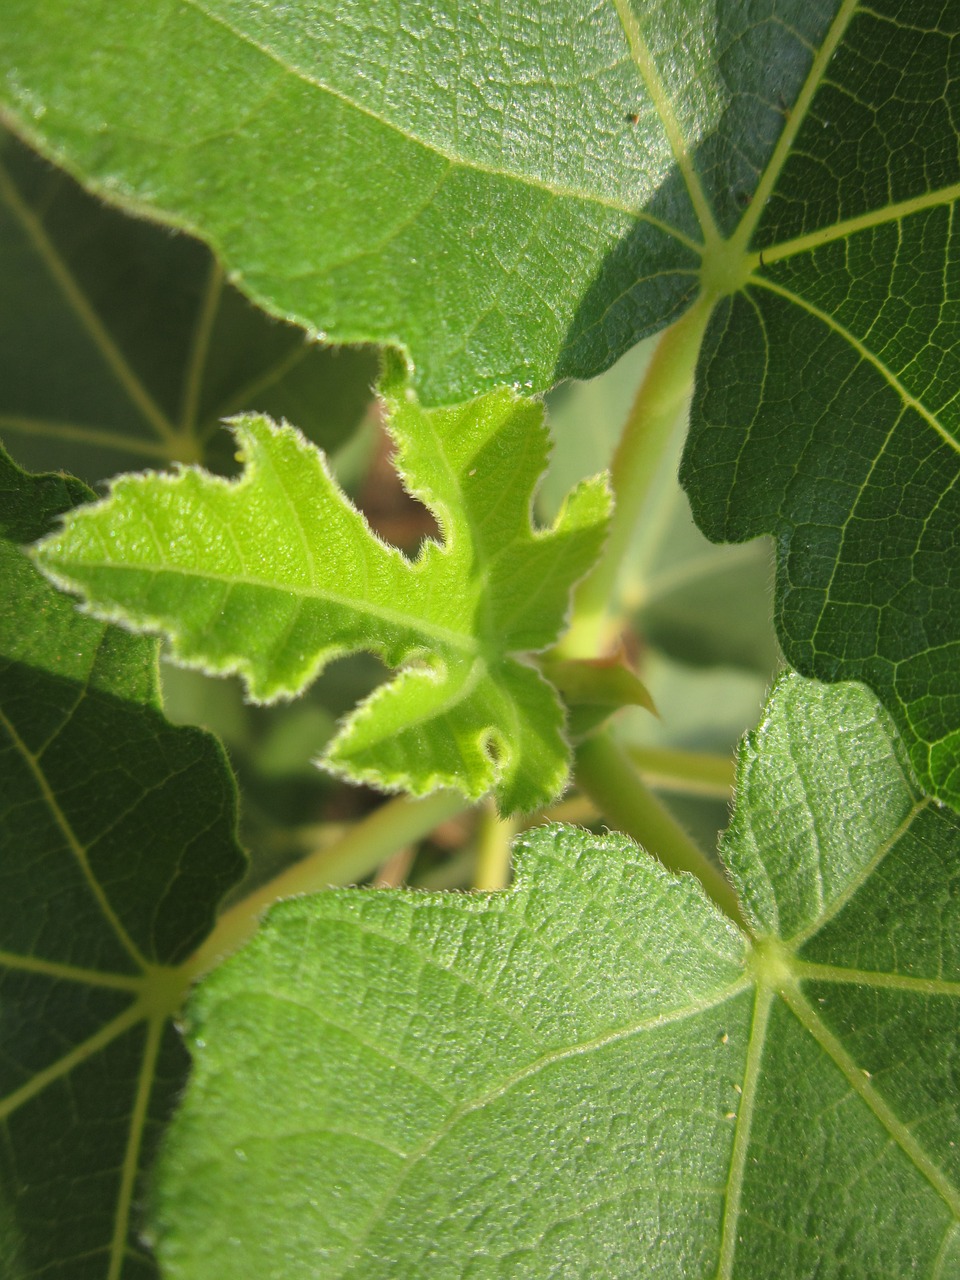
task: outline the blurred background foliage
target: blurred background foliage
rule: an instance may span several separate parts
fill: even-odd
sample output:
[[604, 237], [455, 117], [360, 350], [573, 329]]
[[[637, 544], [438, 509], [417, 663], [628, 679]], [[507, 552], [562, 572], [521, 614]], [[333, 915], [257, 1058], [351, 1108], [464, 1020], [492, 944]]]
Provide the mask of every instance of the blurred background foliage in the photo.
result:
[[[258, 411], [292, 422], [327, 453], [341, 483], [381, 535], [411, 554], [436, 529], [429, 514], [405, 494], [391, 465], [391, 447], [373, 394], [379, 357], [373, 347], [335, 347], [259, 311], [228, 281], [206, 247], [190, 237], [109, 208], [8, 134], [0, 134], [0, 435], [16, 460], [31, 470], [64, 470], [98, 487], [119, 471], [197, 463], [225, 475], [236, 470], [231, 438], [221, 422], [237, 412]], [[709, 544], [695, 527], [676, 475], [686, 425], [679, 423], [623, 571], [620, 589], [627, 606], [623, 650], [654, 696], [659, 716], [634, 707], [614, 717], [615, 733], [697, 842], [711, 855], [726, 821], [733, 746], [755, 719], [780, 659], [771, 619], [772, 556], [766, 539], [732, 547]], [[359, 656], [334, 663], [301, 700], [269, 707], [246, 705], [237, 680], [212, 679], [163, 664], [165, 704], [172, 721], [204, 725], [222, 737], [238, 776], [242, 800], [242, 836], [252, 855], [251, 872], [238, 893], [336, 838], [348, 823], [381, 802], [378, 796], [326, 777], [312, 763], [340, 717], [379, 682], [384, 672], [374, 658]], [[653, 347], [643, 342], [598, 380], [560, 385], [546, 400], [554, 442], [551, 465], [538, 493], [536, 517], [549, 522], [572, 483], [606, 468]], [[469, 888], [489, 814], [448, 822], [417, 850], [406, 850], [381, 871], [381, 882]], [[600, 826], [604, 819], [574, 793], [550, 814]], [[695, 782], [669, 763], [674, 752], [705, 754]]]

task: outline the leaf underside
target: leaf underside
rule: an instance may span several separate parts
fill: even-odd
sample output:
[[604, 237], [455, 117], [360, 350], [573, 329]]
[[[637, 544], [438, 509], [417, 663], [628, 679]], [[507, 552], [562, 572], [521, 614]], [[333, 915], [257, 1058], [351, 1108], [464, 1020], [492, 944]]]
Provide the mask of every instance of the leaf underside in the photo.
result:
[[171, 1280], [202, 1280], [228, 1263], [234, 1276], [454, 1276], [852, 1277], [954, 1275], [960, 1262], [960, 1162], [956, 1079], [960, 998], [960, 823], [920, 793], [888, 719], [860, 685], [829, 688], [789, 676], [775, 690], [762, 727], [742, 748], [736, 811], [721, 851], [745, 906], [751, 939], [719, 914], [691, 877], [675, 878], [625, 838], [552, 825], [521, 838], [516, 882], [507, 893], [465, 896], [342, 890], [279, 905], [251, 946], [204, 982], [189, 1010], [192, 1081], [161, 1154], [155, 1210], [160, 1256]]
[[652, 6], [618, 0], [589, 10], [571, 0], [549, 6], [371, 5], [251, 5], [248, 0], [160, 0], [146, 16], [136, 0], [101, 6], [94, 0], [11, 0], [0, 37], [0, 89], [15, 126], [109, 197], [198, 229], [260, 303], [336, 339], [402, 343], [414, 356], [418, 390], [427, 403], [464, 399], [502, 380], [537, 390], [564, 376], [589, 376], [683, 312], [702, 287], [720, 299], [701, 362], [684, 477], [699, 524], [715, 540], [774, 533], [778, 547], [778, 629], [787, 658], [807, 675], [866, 680], [895, 717], [925, 788], [960, 806], [960, 618], [957, 391], [960, 381], [954, 210], [960, 189], [956, 83], [951, 61], [958, 33], [956, 6], [892, 0], [862, 8], [850, 0], [751, 5], [719, 0]]
[[82, 484], [59, 476], [27, 477], [0, 452], [0, 981], [3, 1053], [0, 1059], [0, 1275], [13, 1278], [41, 1275], [69, 1280], [145, 1280], [158, 1274], [139, 1234], [144, 1172], [185, 1078], [188, 1060], [170, 1018], [176, 1003], [171, 974], [209, 930], [218, 900], [242, 872], [244, 859], [234, 840], [235, 796], [222, 753], [207, 734], [169, 726], [158, 709], [156, 644], [83, 617], [33, 569], [18, 545], [46, 531], [58, 513], [91, 496]]
[[453, 785], [474, 799], [492, 788], [503, 811], [532, 810], [552, 800], [566, 783], [569, 755], [558, 696], [540, 673], [514, 656], [546, 648], [562, 626], [571, 586], [593, 562], [604, 537], [609, 500], [603, 480], [587, 482], [575, 489], [551, 530], [535, 531], [529, 522], [533, 490], [546, 462], [547, 441], [540, 408], [503, 390], [456, 410], [423, 411], [397, 387], [388, 399], [400, 473], [410, 490], [436, 514], [444, 541], [426, 540], [414, 562], [378, 539], [332, 479], [322, 456], [293, 429], [256, 417], [236, 421], [234, 428], [246, 469], [239, 482], [226, 482], [189, 468], [174, 476], [120, 477], [103, 503], [71, 518], [37, 552], [38, 562], [58, 584], [81, 591], [100, 616], [167, 633], [175, 659], [213, 672], [240, 671], [253, 698], [266, 701], [300, 692], [331, 658], [364, 648], [401, 672], [355, 711], [326, 750], [323, 764], [355, 780], [418, 793]]

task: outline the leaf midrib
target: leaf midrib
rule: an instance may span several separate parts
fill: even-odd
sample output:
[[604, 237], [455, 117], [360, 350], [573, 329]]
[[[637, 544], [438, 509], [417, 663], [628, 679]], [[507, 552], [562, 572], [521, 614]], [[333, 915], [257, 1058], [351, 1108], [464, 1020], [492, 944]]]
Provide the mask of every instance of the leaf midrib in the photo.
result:
[[45, 976], [57, 980], [63, 980], [135, 993], [141, 992], [145, 979], [142, 975], [130, 975], [98, 970], [23, 954], [0, 950], [0, 968], [13, 969]]
[[30, 750], [2, 709], [0, 707], [0, 725], [5, 729], [14, 748], [26, 765], [42, 798], [74, 859], [104, 919], [108, 923], [115, 938], [138, 968], [146, 971], [147, 961], [126, 930], [90, 866], [86, 849], [76, 834], [62, 809], [37, 755]]
[[[170, 574], [207, 581], [229, 587], [249, 587], [294, 597], [340, 605], [362, 615], [376, 618], [444, 642], [465, 655], [475, 657], [481, 654], [481, 646], [476, 637], [427, 622], [420, 616], [406, 613], [322, 588], [295, 584], [280, 584], [242, 575], [217, 575], [205, 570], [179, 566], [159, 566], [124, 564], [119, 562], [84, 560], [81, 567], [85, 570], [125, 573]], [[168, 621], [139, 608], [122, 605], [102, 606], [88, 601], [88, 608], [93, 615], [107, 622], [138, 616], [143, 626], [164, 631], [175, 638], [183, 634]], [[87, 589], [82, 579], [74, 576], [51, 556], [42, 552], [36, 556], [47, 576], [64, 589], [87, 596]], [[371, 639], [370, 648], [380, 643]]]
[[802, 929], [782, 941], [795, 953], [806, 943], [816, 936], [841, 912], [909, 831], [918, 816], [932, 805], [931, 797], [924, 795], [917, 795], [909, 778], [901, 769], [900, 774], [904, 787], [913, 797], [913, 802], [905, 815], [893, 830], [878, 845], [872, 857], [849, 879], [842, 892], [833, 897], [820, 913]]
[[762, 216], [767, 203], [793, 150], [794, 144], [832, 59], [860, 5], [860, 0], [843, 0], [821, 45], [817, 50], [808, 73], [780, 133], [769, 160], [760, 176], [749, 207], [742, 216], [730, 242], [743, 254]]
[[892, 224], [925, 210], [949, 206], [960, 197], [960, 182], [872, 209], [862, 214], [840, 220], [810, 232], [795, 236], [767, 247], [755, 255], [756, 265], [769, 265], [803, 253], [812, 252], [838, 240], [846, 239], [863, 231]]
[[155, 1015], [148, 1020], [146, 1040], [140, 1065], [121, 1172], [121, 1182], [118, 1194], [110, 1252], [110, 1264], [106, 1280], [120, 1280], [121, 1273], [126, 1253], [126, 1245], [140, 1164], [140, 1157], [148, 1114], [150, 1097], [156, 1076], [156, 1066], [167, 1021], [166, 1017]]
[[110, 334], [49, 237], [41, 221], [22, 199], [6, 169], [0, 161], [0, 195], [20, 224], [34, 249], [76, 316], [79, 322], [130, 401], [154, 431], [160, 440], [170, 446], [177, 443], [177, 431], [150, 393]]
[[627, 0], [612, 0], [634, 64], [653, 105], [684, 183], [703, 235], [705, 245], [715, 245], [720, 239], [712, 209], [704, 191], [697, 171], [670, 100], [634, 13]]
[[141, 1000], [135, 999], [121, 1012], [104, 1024], [100, 1028], [46, 1067], [36, 1072], [19, 1088], [0, 1099], [0, 1125], [21, 1106], [35, 1097], [56, 1080], [67, 1074], [109, 1045], [112, 1041], [145, 1019], [145, 1011]]
[[[960, 444], [940, 422], [933, 412], [905, 387], [898, 376], [876, 354], [834, 317], [803, 296], [765, 277], [756, 276], [751, 279], [751, 284], [779, 296], [812, 316], [843, 340], [864, 362], [872, 366], [900, 399], [904, 408], [913, 410], [931, 427], [954, 452], [960, 453]], [[899, 424], [899, 418], [891, 428], [891, 434]]]
[[801, 991], [800, 981], [813, 980], [906, 990], [916, 994], [960, 997], [960, 983], [936, 982], [806, 963], [790, 955], [791, 982], [774, 986], [758, 982], [729, 1174], [721, 1234], [721, 1248], [716, 1280], [733, 1280], [743, 1188], [756, 1098], [763, 1076], [763, 1057], [774, 1000], [780, 999], [877, 1120], [890, 1138], [960, 1221], [960, 1190], [945, 1176], [844, 1047], [839, 1037], [829, 1030]]
[[743, 1187], [757, 1096], [762, 1079], [763, 1055], [774, 997], [773, 992], [758, 985], [756, 991], [739, 1105], [737, 1111], [733, 1144], [724, 1199], [720, 1249], [716, 1276], [718, 1280], [732, 1280], [738, 1235], [737, 1231], [741, 1209]]
[[823, 963], [794, 959], [791, 966], [798, 981], [816, 981], [825, 983], [846, 984], [880, 989], [899, 990], [917, 994], [960, 999], [960, 982], [942, 978], [931, 978], [872, 970], [857, 969]]

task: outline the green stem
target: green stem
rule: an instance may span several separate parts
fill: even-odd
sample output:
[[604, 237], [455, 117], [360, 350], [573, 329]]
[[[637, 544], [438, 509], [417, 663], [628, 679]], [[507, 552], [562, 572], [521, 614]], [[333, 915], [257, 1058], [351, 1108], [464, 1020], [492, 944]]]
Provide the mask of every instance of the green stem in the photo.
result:
[[601, 813], [619, 829], [632, 836], [649, 852], [656, 855], [669, 870], [691, 873], [697, 877], [712, 900], [741, 927], [746, 927], [737, 898], [728, 880], [691, 839], [668, 811], [640, 779], [625, 752], [604, 732], [588, 738], [578, 746], [576, 756], [576, 775], [579, 786], [593, 799]]
[[206, 974], [254, 934], [265, 911], [279, 900], [358, 881], [371, 874], [396, 850], [421, 839], [437, 826], [464, 811], [468, 806], [463, 797], [451, 791], [439, 791], [422, 798], [399, 797], [385, 804], [351, 828], [343, 838], [294, 864], [238, 902], [220, 917], [210, 935], [180, 969], [186, 982]]
[[619, 605], [617, 582], [640, 513], [679, 414], [688, 408], [698, 354], [715, 299], [703, 294], [687, 313], [662, 335], [635, 399], [611, 465], [611, 483], [616, 501], [608, 538], [600, 559], [575, 592], [572, 625], [557, 647], [563, 657], [591, 658], [603, 655], [614, 643], [618, 627]]
[[518, 822], [512, 819], [500, 819], [492, 802], [488, 803], [482, 811], [477, 836], [477, 858], [474, 874], [473, 887], [478, 890], [493, 891], [505, 889], [509, 883], [511, 863], [511, 843], [519, 827]]
[[633, 746], [628, 749], [628, 755], [646, 782], [677, 793], [728, 800], [735, 782], [735, 762], [732, 756], [724, 756], [659, 747]]

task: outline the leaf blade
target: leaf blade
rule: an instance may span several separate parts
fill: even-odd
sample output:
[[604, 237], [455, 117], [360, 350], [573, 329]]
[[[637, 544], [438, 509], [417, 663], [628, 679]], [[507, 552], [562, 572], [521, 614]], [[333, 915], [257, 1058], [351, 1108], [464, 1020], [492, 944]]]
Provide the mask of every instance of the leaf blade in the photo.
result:
[[[225, 1256], [249, 1258], [249, 1276], [266, 1272], [282, 1256], [292, 1278], [324, 1268], [332, 1275], [463, 1275], [476, 1268], [537, 1277], [570, 1271], [663, 1277], [848, 1276], [931, 1272], [950, 1252], [960, 1218], [960, 1160], [952, 1143], [960, 1119], [951, 1075], [960, 995], [960, 913], [953, 888], [960, 863], [960, 822], [948, 809], [913, 803], [919, 793], [890, 720], [862, 687], [821, 687], [792, 675], [778, 684], [763, 722], [742, 753], [736, 815], [723, 852], [740, 886], [772, 881], [784, 934], [759, 915], [751, 940], [717, 912], [690, 877], [673, 878], [623, 837], [542, 826], [523, 837], [517, 884], [505, 893], [467, 897], [341, 890], [277, 907], [251, 947], [206, 981], [191, 1010], [196, 1074], [161, 1160], [155, 1217], [161, 1257], [174, 1280], [195, 1280]], [[803, 880], [821, 857], [811, 813], [831, 821], [831, 786], [856, 798], [858, 814], [825, 857], [838, 890], [810, 908]], [[276, 1215], [236, 1227], [263, 1184], [277, 1189]], [[807, 806], [784, 801], [780, 776], [791, 771], [807, 783]], [[890, 900], [905, 906], [905, 939], [890, 935]], [[265, 1092], [258, 1026], [272, 1055]]]
[[[703, 288], [720, 299], [701, 374], [684, 474], [700, 526], [721, 541], [772, 532], [779, 542], [778, 630], [789, 661], [808, 676], [865, 679], [894, 712], [927, 789], [960, 804], [960, 708], [951, 679], [957, 656], [956, 539], [956, 328], [952, 233], [929, 231], [931, 219], [951, 217], [960, 189], [960, 161], [950, 107], [952, 16], [933, 8], [917, 17], [894, 0], [866, 11], [849, 1], [760, 10], [704, 3], [637, 13], [625, 3], [584, 14], [575, 4], [531, 18], [521, 6], [501, 6], [495, 18], [438, 4], [409, 27], [399, 12], [386, 21], [358, 0], [343, 24], [308, 7], [280, 14], [236, 0], [213, 0], [152, 19], [183, 25], [184, 44], [224, 71], [200, 106], [181, 102], [166, 42], [119, 7], [109, 57], [98, 42], [88, 61], [107, 58], [109, 90], [61, 65], [55, 53], [63, 16], [26, 4], [15, 12], [0, 57], [20, 127], [83, 167], [92, 183], [201, 227], [265, 304], [323, 331], [408, 345], [426, 399], [453, 401], [506, 378], [532, 388], [602, 370], [636, 340], [679, 317]], [[275, 174], [252, 217], [242, 174]], [[84, 49], [90, 13], [78, 6], [68, 45]], [[148, 103], [121, 89], [146, 77], [157, 90]], [[941, 430], [943, 453], [929, 449], [928, 430]], [[321, 136], [339, 140], [328, 152], [309, 143]], [[905, 394], [883, 379], [889, 363]], [[744, 385], [743, 365], [766, 393]]]
[[0, 907], [0, 1001], [5, 1031], [0, 1077], [2, 1261], [12, 1276], [39, 1270], [54, 1276], [128, 1280], [157, 1274], [139, 1239], [139, 1186], [186, 1070], [183, 1046], [171, 1023], [179, 987], [175, 967], [208, 932], [218, 898], [241, 871], [243, 858], [235, 842], [234, 796], [221, 754], [207, 735], [166, 725], [159, 710], [155, 645], [77, 615], [36, 573], [17, 544], [46, 530], [57, 513], [90, 495], [78, 482], [59, 476], [28, 477], [0, 453], [0, 564], [4, 585], [0, 616], [0, 805], [4, 813]]
[[881, 696], [909, 744], [913, 765], [927, 790], [955, 805], [960, 801], [956, 685], [959, 603], [951, 564], [955, 561], [959, 459], [956, 383], [957, 292], [950, 264], [956, 256], [955, 208], [960, 188], [960, 156], [949, 110], [954, 16], [925, 11], [915, 24], [902, 6], [891, 4], [868, 10], [839, 5], [834, 29], [786, 124], [778, 161], [759, 183], [757, 208], [748, 210], [736, 238], [755, 251], [740, 293], [720, 303], [705, 341], [682, 475], [698, 522], [710, 538], [738, 540], [770, 531], [778, 545], [777, 624], [786, 657], [799, 671], [822, 679], [862, 679]]
[[201, 459], [218, 469], [229, 468], [230, 454], [220, 448], [219, 419], [242, 408], [295, 418], [308, 435], [331, 449], [339, 445], [364, 410], [377, 366], [372, 351], [331, 352], [290, 326], [277, 324], [257, 311], [225, 279], [222, 269], [201, 244], [110, 209], [0, 130], [0, 266], [6, 283], [0, 303], [0, 427], [23, 466], [58, 466], [93, 482], [135, 463]]
[[266, 701], [299, 693], [334, 656], [367, 648], [401, 672], [396, 681], [364, 703], [329, 746], [325, 760], [349, 776], [416, 793], [451, 784], [476, 799], [492, 787], [507, 808], [532, 809], [552, 799], [565, 784], [568, 756], [560, 705], [553, 688], [512, 657], [549, 644], [561, 627], [571, 584], [588, 569], [604, 537], [609, 501], [603, 479], [579, 485], [549, 530], [531, 528], [531, 498], [547, 448], [541, 410], [502, 390], [464, 407], [428, 412], [387, 387], [402, 476], [434, 508], [443, 528], [444, 542], [427, 541], [414, 562], [378, 539], [333, 480], [321, 455], [292, 428], [250, 418], [234, 426], [246, 468], [239, 481], [224, 481], [187, 468], [172, 477], [120, 477], [107, 498], [83, 515], [75, 515], [36, 551], [38, 561], [58, 584], [83, 592], [99, 616], [169, 635], [176, 660], [220, 673], [240, 671], [253, 698]]

